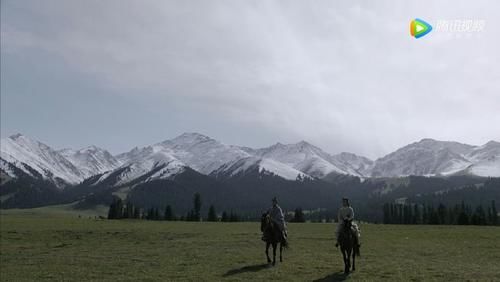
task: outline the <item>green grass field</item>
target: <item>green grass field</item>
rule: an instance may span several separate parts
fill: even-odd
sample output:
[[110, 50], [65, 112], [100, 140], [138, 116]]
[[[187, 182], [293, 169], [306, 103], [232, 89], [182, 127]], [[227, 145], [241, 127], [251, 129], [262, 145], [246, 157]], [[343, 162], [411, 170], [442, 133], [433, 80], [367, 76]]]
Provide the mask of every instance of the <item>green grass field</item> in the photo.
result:
[[289, 224], [291, 248], [284, 252], [284, 262], [270, 268], [265, 264], [264, 243], [260, 241], [259, 223], [202, 223], [124, 220], [114, 221], [89, 219], [90, 213], [79, 219], [75, 212], [60, 212], [50, 209], [1, 211], [1, 236], [0, 281], [79, 281], [87, 280], [104, 281], [176, 281], [181, 280], [204, 281], [210, 280], [301, 281], [335, 281], [343, 279], [357, 281], [455, 281], [459, 280], [500, 281], [500, 227], [446, 226], [428, 226], [362, 225], [362, 256], [357, 262], [357, 271], [345, 277], [340, 273], [343, 267], [340, 253], [334, 246], [332, 224]]

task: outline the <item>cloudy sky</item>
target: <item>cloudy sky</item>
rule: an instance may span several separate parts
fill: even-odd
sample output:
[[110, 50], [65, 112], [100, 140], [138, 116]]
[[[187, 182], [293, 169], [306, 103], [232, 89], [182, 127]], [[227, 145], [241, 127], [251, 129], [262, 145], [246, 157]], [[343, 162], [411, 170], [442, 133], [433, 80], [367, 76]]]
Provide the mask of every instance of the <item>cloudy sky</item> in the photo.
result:
[[[500, 138], [500, 4], [496, 1], [293, 1], [216, 0], [179, 1], [28, 1], [6, 0], [1, 2], [1, 137], [20, 132], [55, 147], [79, 147], [94, 144], [116, 153], [168, 139], [185, 132], [200, 132], [229, 144], [263, 147], [277, 142], [288, 143], [306, 140], [332, 153], [347, 151], [376, 158], [407, 144], [427, 137], [442, 140], [451, 140], [478, 145]], [[409, 36], [409, 21], [419, 17], [434, 25], [441, 20], [474, 20], [486, 23], [481, 32], [467, 32], [436, 30], [418, 40]]]

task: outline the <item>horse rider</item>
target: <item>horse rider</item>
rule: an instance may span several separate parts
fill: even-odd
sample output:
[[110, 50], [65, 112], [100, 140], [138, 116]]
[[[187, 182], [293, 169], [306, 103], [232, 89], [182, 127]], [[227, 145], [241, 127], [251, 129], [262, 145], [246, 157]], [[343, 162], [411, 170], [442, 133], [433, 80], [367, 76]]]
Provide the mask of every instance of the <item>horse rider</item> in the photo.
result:
[[[354, 211], [349, 202], [348, 198], [344, 197], [342, 200], [342, 207], [339, 209], [338, 214], [338, 222], [335, 233], [336, 238], [336, 242], [335, 246], [338, 247], [339, 243], [339, 233], [343, 230], [344, 226], [344, 220], [348, 220], [352, 221], [354, 218]], [[359, 227], [353, 221], [352, 224], [352, 229], [357, 239], [358, 246], [359, 246], [359, 242], [360, 234]]]
[[[268, 211], [268, 213], [273, 223], [277, 226], [281, 232], [282, 237], [281, 239], [286, 242], [287, 236], [286, 224], [283, 212], [281, 208], [278, 204], [277, 198], [275, 196], [272, 200], [272, 206]], [[264, 237], [263, 240], [265, 239]]]

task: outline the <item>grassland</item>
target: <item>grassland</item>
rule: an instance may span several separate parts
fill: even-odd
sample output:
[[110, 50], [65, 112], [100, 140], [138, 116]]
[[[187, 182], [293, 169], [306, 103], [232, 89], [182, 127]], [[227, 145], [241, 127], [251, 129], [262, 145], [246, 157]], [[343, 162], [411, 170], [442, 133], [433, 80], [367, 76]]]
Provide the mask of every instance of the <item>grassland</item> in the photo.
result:
[[467, 280], [488, 281], [500, 281], [500, 231], [498, 227], [362, 225], [362, 256], [358, 261], [358, 270], [346, 277], [340, 273], [343, 267], [340, 254], [334, 247], [332, 224], [289, 224], [291, 248], [284, 252], [284, 262], [270, 268], [265, 264], [264, 245], [260, 240], [259, 224], [255, 223], [202, 223], [124, 220], [117, 221], [95, 220], [91, 213], [80, 217], [68, 208], [66, 213], [48, 209], [1, 211], [0, 281], [82, 281], [86, 280], [103, 281], [176, 281], [180, 280], [201, 281], [215, 280], [242, 281], [252, 280], [259, 281], [335, 281], [339, 280], [368, 281], [457, 281]]

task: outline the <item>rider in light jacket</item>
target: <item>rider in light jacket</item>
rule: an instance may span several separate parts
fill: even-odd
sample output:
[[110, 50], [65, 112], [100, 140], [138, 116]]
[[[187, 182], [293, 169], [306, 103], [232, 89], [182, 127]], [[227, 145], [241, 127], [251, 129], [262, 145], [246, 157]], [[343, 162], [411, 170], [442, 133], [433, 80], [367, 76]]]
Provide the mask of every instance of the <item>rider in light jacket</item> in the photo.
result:
[[281, 208], [278, 204], [277, 198], [275, 196], [272, 200], [272, 206], [268, 211], [269, 214], [272, 221], [279, 227], [281, 232], [282, 232], [282, 239], [286, 240], [287, 236], [286, 224], [283, 212]]
[[[338, 238], [339, 240], [339, 234], [344, 227], [344, 220], [351, 220], [351, 222], [354, 218], [354, 211], [352, 207], [350, 205], [348, 198], [343, 198], [342, 200], [343, 206], [339, 209], [338, 214], [338, 222], [335, 233], [336, 239], [336, 247], [338, 247], [339, 243]], [[358, 226], [353, 221], [352, 223], [352, 227], [354, 232], [358, 239], [358, 243], [359, 245], [359, 240], [360, 234]]]

